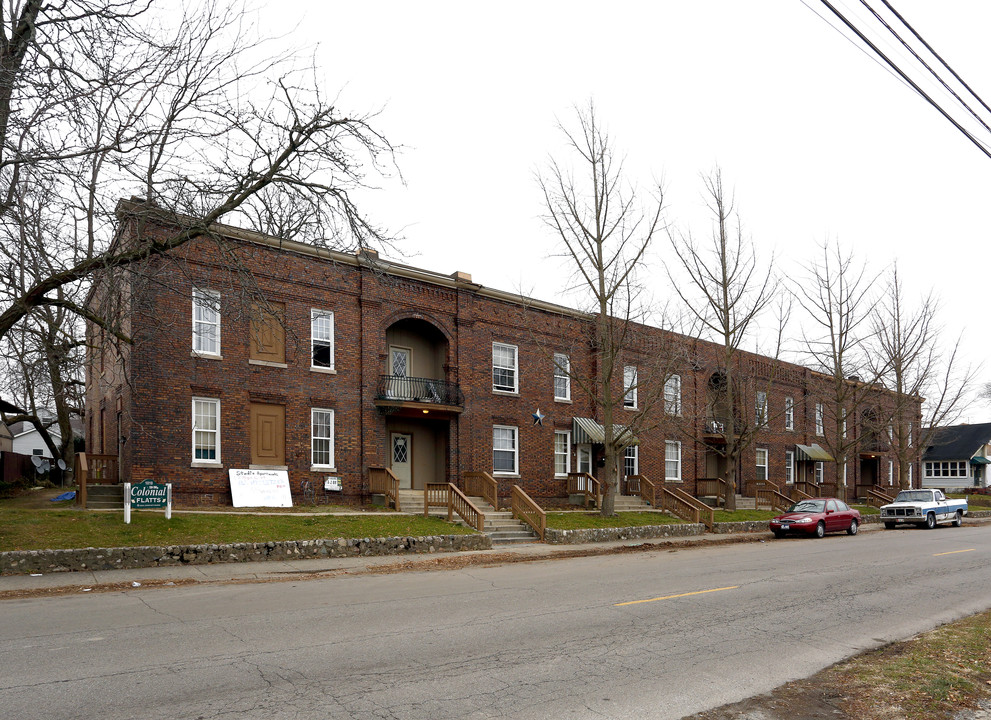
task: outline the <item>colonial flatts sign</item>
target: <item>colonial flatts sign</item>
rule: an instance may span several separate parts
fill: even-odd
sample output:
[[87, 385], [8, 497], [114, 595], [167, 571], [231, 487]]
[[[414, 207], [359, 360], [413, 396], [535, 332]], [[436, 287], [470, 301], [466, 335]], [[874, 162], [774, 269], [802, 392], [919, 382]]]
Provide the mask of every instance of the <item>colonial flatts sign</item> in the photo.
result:
[[149, 479], [140, 483], [132, 485], [130, 489], [130, 499], [132, 508], [136, 509], [157, 508], [165, 507], [168, 499], [168, 489], [166, 484], [160, 484]]

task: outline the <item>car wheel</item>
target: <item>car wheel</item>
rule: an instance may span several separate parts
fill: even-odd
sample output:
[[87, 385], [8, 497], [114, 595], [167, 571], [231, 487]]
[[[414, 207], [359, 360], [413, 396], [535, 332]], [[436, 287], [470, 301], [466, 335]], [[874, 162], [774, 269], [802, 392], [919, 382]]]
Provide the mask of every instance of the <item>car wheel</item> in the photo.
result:
[[884, 525], [886, 529], [895, 529], [896, 525], [896, 523], [892, 522], [885, 522]]
[[953, 525], [954, 527], [958, 527], [962, 526], [963, 512], [958, 510], [954, 516]]
[[932, 529], [936, 527], [936, 518], [935, 513], [931, 512], [927, 514], [925, 522], [925, 527], [928, 529]]
[[825, 523], [821, 521], [817, 524], [815, 533], [817, 538], [823, 538], [825, 534]]
[[774, 536], [778, 539], [784, 538], [786, 534], [785, 532], [778, 530], [774, 530], [776, 531], [773, 531]]
[[858, 523], [856, 519], [852, 520], [847, 532], [850, 535], [856, 535], [858, 531]]

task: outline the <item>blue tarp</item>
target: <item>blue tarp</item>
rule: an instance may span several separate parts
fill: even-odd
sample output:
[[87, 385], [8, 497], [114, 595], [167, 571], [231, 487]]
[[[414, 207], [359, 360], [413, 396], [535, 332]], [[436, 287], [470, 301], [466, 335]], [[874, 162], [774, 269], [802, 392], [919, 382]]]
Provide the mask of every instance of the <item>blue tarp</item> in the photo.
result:
[[52, 502], [71, 500], [76, 497], [76, 491], [68, 491], [57, 496], [51, 499]]

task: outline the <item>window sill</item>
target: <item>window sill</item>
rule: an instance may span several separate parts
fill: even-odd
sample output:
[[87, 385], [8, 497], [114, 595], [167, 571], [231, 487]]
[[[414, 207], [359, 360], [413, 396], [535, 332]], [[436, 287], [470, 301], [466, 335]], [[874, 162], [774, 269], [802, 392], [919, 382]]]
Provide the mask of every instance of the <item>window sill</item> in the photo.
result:
[[287, 363], [283, 363], [267, 361], [252, 359], [248, 360], [249, 365], [263, 366], [268, 367], [284, 368], [288, 368]]
[[555, 474], [554, 477], [556, 479], [567, 479], [568, 475], [566, 474]]
[[197, 351], [191, 351], [191, 357], [198, 359], [213, 360], [224, 360], [223, 356], [219, 354], [208, 353]]
[[326, 374], [336, 375], [337, 373], [336, 369], [332, 367], [330, 368], [319, 367], [315, 367], [311, 366], [310, 369], [311, 372]]
[[316, 465], [310, 467], [310, 472], [329, 473], [338, 473], [336, 467], [326, 466], [314, 466]]
[[639, 408], [636, 406], [628, 406], [624, 405], [623, 408], [624, 410], [633, 411], [637, 411]]
[[493, 388], [493, 394], [497, 395], [508, 396], [513, 396], [518, 397], [520, 392], [516, 391], [511, 391], [501, 390]]
[[555, 397], [553, 402], [564, 404], [573, 404], [573, 401], [569, 398], [559, 398]]
[[192, 468], [222, 468], [223, 466], [222, 462], [218, 461], [204, 461], [193, 461], [190, 466]]
[[519, 479], [521, 476], [517, 473], [502, 473], [493, 471], [492, 475], [495, 477], [507, 479]]
[[674, 479], [676, 478], [665, 478], [665, 483], [669, 483], [682, 484], [683, 480], [680, 478]]

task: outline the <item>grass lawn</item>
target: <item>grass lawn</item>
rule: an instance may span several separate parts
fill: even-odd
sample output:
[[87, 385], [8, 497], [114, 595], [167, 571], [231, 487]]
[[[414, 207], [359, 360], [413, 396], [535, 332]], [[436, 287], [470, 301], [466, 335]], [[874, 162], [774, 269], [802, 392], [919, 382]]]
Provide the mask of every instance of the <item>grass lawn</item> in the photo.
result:
[[41, 510], [13, 509], [5, 503], [0, 506], [0, 551], [94, 547], [161, 546], [181, 544], [211, 544], [331, 538], [347, 538], [468, 534], [474, 530], [439, 519], [419, 516], [367, 515], [276, 516], [221, 514], [190, 514], [174, 513], [171, 520], [166, 520], [163, 513], [150, 511], [132, 511], [131, 525], [124, 525], [122, 512], [97, 512], [68, 509]]
[[561, 530], [625, 527], [684, 523], [684, 521], [665, 513], [653, 512], [622, 512], [610, 517], [604, 517], [596, 512], [547, 512], [547, 528]]
[[858, 510], [862, 516], [871, 515], [880, 515], [880, 509], [876, 507], [865, 505], [851, 505], [851, 507]]

